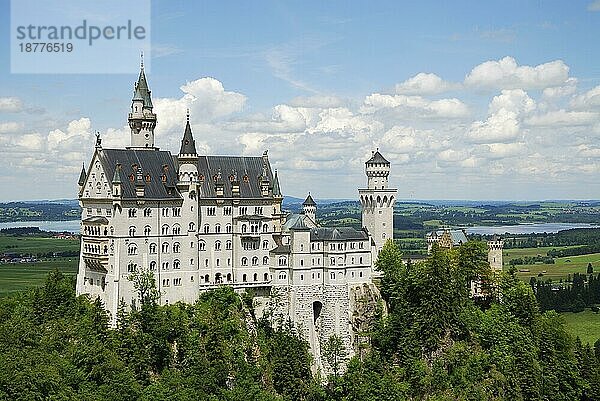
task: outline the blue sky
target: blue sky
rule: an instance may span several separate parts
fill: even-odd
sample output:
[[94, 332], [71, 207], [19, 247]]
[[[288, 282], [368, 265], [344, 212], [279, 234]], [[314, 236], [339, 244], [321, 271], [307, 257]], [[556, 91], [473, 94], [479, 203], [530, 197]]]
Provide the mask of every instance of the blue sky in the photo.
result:
[[[303, 2], [152, 1], [152, 60], [148, 76], [158, 115], [157, 144], [175, 152], [183, 129], [185, 108], [191, 108], [194, 133], [203, 150], [212, 154], [259, 154], [268, 147], [273, 165], [279, 169], [285, 194], [303, 196], [308, 190], [318, 197], [356, 197], [356, 188], [365, 184], [362, 162], [376, 146], [393, 162], [391, 182], [399, 188], [400, 198], [453, 199], [514, 199], [599, 198], [600, 120], [600, 60], [598, 56], [600, 31], [600, 3], [591, 1], [377, 2], [307, 1]], [[13, 190], [0, 193], [1, 200], [74, 197], [76, 177], [82, 161], [88, 161], [93, 147], [92, 131], [100, 130], [108, 147], [127, 144], [129, 134], [124, 127], [136, 74], [85, 74], [81, 75], [11, 74], [9, 59], [9, 1], [0, 1], [0, 137], [0, 184]]]

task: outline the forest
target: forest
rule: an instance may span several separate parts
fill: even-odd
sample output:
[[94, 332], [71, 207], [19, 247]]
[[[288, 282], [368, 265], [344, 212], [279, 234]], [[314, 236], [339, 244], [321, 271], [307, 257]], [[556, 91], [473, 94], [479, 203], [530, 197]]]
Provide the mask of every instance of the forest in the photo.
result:
[[[382, 272], [380, 287], [383, 300], [367, 334], [370, 340], [366, 348], [350, 360], [339, 339], [332, 337], [323, 347], [322, 355], [336, 368], [329, 376], [312, 373], [308, 343], [299, 338], [290, 323], [269, 315], [255, 316], [251, 293], [239, 295], [226, 286], [202, 294], [195, 304], [159, 305], [152, 274], [140, 272], [131, 276], [138, 291], [139, 303], [120, 306], [114, 329], [100, 301], [75, 296], [73, 280], [57, 272], [49, 274], [43, 286], [0, 299], [0, 399], [15, 400], [47, 399], [62, 400], [434, 400], [600, 400], [600, 343], [584, 345], [569, 335], [560, 316], [552, 310], [541, 311], [531, 286], [516, 277], [513, 269], [498, 277], [490, 273], [485, 243], [473, 241], [452, 250], [435, 249], [426, 260], [404, 265], [399, 248], [388, 240], [375, 266]], [[470, 296], [469, 282], [480, 276], [490, 296], [476, 303]]]

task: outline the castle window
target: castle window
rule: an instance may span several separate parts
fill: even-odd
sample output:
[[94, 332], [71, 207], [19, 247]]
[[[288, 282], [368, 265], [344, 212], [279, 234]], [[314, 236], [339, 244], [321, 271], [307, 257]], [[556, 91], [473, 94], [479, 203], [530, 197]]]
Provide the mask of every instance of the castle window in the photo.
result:
[[173, 261], [173, 269], [180, 269], [180, 261], [176, 259], [176, 260]]
[[268, 231], [268, 224], [263, 224], [263, 233], [267, 233]]
[[165, 217], [169, 217], [169, 208], [163, 208], [162, 211], [162, 216]]
[[216, 224], [215, 227], [215, 233], [219, 233], [221, 232], [221, 228], [220, 224]]
[[154, 261], [150, 262], [150, 269], [151, 271], [155, 271], [156, 269], [156, 263], [157, 262]]
[[129, 235], [130, 237], [134, 237], [136, 233], [136, 228], [134, 226], [130, 226], [129, 229]]
[[249, 178], [248, 175], [244, 175], [243, 178], [243, 182], [247, 183], [249, 182]]
[[143, 213], [144, 217], [151, 217], [152, 209], [150, 208], [145, 208]]
[[152, 254], [156, 254], [157, 249], [157, 245], [155, 243], [151, 243], [149, 246], [149, 253]]
[[232, 213], [232, 208], [229, 206], [228, 206], [224, 208], [224, 215], [226, 216], [230, 216]]
[[304, 260], [300, 260], [300, 266], [304, 266]]
[[232, 242], [231, 240], [227, 240], [226, 243], [226, 250], [231, 250], [232, 248]]
[[204, 233], [207, 234], [209, 233], [210, 229], [208, 224], [205, 224], [203, 228]]
[[232, 277], [231, 273], [228, 273], [226, 277], [227, 281], [227, 282], [231, 282]]
[[227, 260], [227, 266], [230, 267], [231, 265], [231, 260], [229, 257]]
[[181, 230], [180, 226], [177, 224], [173, 226], [173, 235], [179, 235]]
[[162, 270], [168, 270], [169, 268], [169, 263], [167, 262], [163, 262], [162, 265]]
[[232, 233], [232, 228], [231, 224], [227, 224], [226, 227], [226, 233]]
[[255, 207], [255, 213], [253, 214], [258, 215], [262, 215], [263, 209], [262, 207]]
[[136, 217], [137, 209], [129, 209], [128, 212], [128, 217], [130, 218], [134, 218]]
[[243, 266], [247, 266], [248, 264], [248, 259], [245, 257], [244, 256], [241, 260], [242, 267]]
[[216, 214], [216, 208], [214, 207], [208, 207], [207, 210], [207, 216], [215, 216]]
[[363, 277], [363, 273], [361, 270], [359, 273], [359, 277], [363, 278], [361, 277]]
[[202, 183], [204, 182], [205, 178], [203, 174], [200, 174], [198, 178], [199, 182]]
[[333, 272], [330, 273], [330, 278], [331, 280], [335, 280], [335, 273]]
[[300, 281], [303, 281], [304, 280], [304, 276], [302, 273], [300, 276]]
[[180, 251], [180, 244], [179, 242], [175, 242], [173, 245], [173, 253], [179, 253]]
[[169, 244], [165, 242], [166, 243], [163, 243], [161, 247], [161, 251], [164, 253], [168, 253], [169, 251]]
[[221, 249], [221, 243], [220, 241], [216, 241], [215, 244], [215, 251], [220, 251]]
[[268, 240], [264, 240], [263, 243], [262, 247], [264, 251], [265, 250], [268, 250], [269, 246], [269, 242]]
[[246, 224], [242, 224], [241, 231], [242, 233], [246, 233], [247, 231], [247, 226]]
[[201, 251], [205, 251], [206, 245], [206, 244], [202, 239], [199, 243], [199, 250]]
[[335, 261], [336, 262], [334, 257], [333, 257], [331, 258], [330, 259], [330, 265], [335, 265]]
[[362, 264], [363, 262], [363, 258], [361, 256], [359, 259], [359, 264], [363, 265]]
[[239, 210], [239, 215], [246, 215], [247, 213], [247, 207], [240, 207]]
[[242, 280], [243, 282], [247, 282], [247, 274], [243, 274]]
[[181, 215], [181, 208], [177, 207], [173, 207], [172, 209], [173, 213], [173, 216], [176, 217], [180, 217]]
[[132, 243], [128, 245], [128, 255], [136, 255], [137, 253], [137, 245]]
[[169, 227], [169, 226], [165, 224], [165, 225], [162, 226], [161, 230], [161, 234], [164, 235], [168, 235]]
[[134, 273], [136, 271], [137, 267], [137, 265], [132, 262], [129, 262], [128, 266], [127, 264], [127, 269], [128, 273]]
[[193, 266], [194, 264], [194, 259], [192, 258], [190, 258], [190, 265]]
[[253, 281], [257, 282], [258, 280], [258, 275], [259, 274], [255, 273], [253, 275]]
[[148, 184], [151, 180], [151, 176], [148, 174], [146, 174], [145, 179], [145, 180]]
[[333, 250], [331, 251], [335, 250], [335, 244], [331, 243], [330, 246], [330, 250]]
[[145, 236], [149, 236], [151, 232], [151, 227], [148, 225], [144, 227], [144, 234]]
[[279, 259], [279, 266], [286, 266], [287, 264], [287, 258], [284, 256], [280, 256]]
[[220, 260], [218, 257], [215, 261], [216, 263], [216, 267], [220, 267]]
[[189, 229], [189, 231], [193, 231], [195, 230], [195, 226], [194, 222], [190, 222], [189, 225], [188, 231]]
[[278, 278], [281, 280], [285, 280], [287, 277], [287, 276], [286, 272], [279, 272]]
[[208, 267], [209, 265], [209, 259], [205, 259], [205, 267]]
[[264, 273], [264, 281], [268, 281], [269, 279], [269, 275], [268, 273]]
[[161, 177], [161, 182], [166, 183], [167, 179], [167, 178], [166, 174], [162, 174]]
[[163, 286], [166, 287], [170, 286], [169, 279], [163, 279]]
[[253, 266], [257, 266], [258, 264], [258, 257], [254, 256], [252, 259], [252, 264]]
[[215, 283], [220, 284], [222, 283], [222, 274], [220, 273], [216, 273], [215, 276]]
[[208, 274], [207, 273], [204, 277], [204, 279], [206, 283], [209, 283], [210, 279]]
[[181, 278], [174, 278], [173, 281], [174, 286], [180, 286], [181, 284]]
[[263, 265], [268, 265], [269, 261], [269, 260], [268, 256], [264, 256], [263, 259]]
[[363, 242], [359, 242], [359, 249], [363, 249], [364, 247], [364, 243]]

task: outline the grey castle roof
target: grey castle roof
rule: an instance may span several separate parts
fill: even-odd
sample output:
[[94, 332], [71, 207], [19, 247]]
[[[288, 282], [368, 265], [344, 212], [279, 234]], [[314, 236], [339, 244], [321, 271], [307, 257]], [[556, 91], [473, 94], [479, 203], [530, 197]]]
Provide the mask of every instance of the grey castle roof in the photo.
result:
[[195, 139], [194, 140], [188, 116], [184, 133], [182, 140], [179, 155], [188, 154], [196, 155]]
[[317, 205], [309, 193], [306, 199], [303, 203], [303, 206], [317, 206]]
[[449, 233], [452, 243], [455, 246], [460, 245], [468, 242], [465, 232], [463, 230], [439, 230], [433, 232], [428, 235], [428, 238], [437, 239], [442, 237], [446, 231]]
[[103, 167], [107, 177], [114, 176], [117, 168], [117, 163], [121, 163], [121, 169], [120, 178], [122, 178], [121, 189], [123, 199], [137, 199], [135, 187], [140, 184], [136, 173], [133, 169], [134, 165], [143, 171], [144, 197], [148, 199], [175, 199], [181, 197], [175, 186], [177, 181], [177, 168], [171, 153], [167, 151], [127, 149], [102, 149], [98, 151], [98, 157]]
[[372, 157], [365, 163], [368, 164], [390, 164], [390, 162], [384, 158], [378, 150], [372, 155]]
[[286, 221], [281, 229], [285, 232], [292, 230], [301, 230], [305, 229], [316, 228], [317, 226], [309, 217], [303, 214], [288, 214], [286, 217]]
[[320, 228], [315, 228], [311, 229], [311, 241], [333, 241], [356, 240], [364, 240], [368, 239], [368, 234], [364, 231], [360, 231], [355, 229], [351, 227], [322, 227]]
[[[239, 182], [239, 197], [244, 198], [263, 198], [260, 185], [260, 180], [263, 175], [263, 166], [264, 162], [262, 157], [222, 156], [199, 156], [197, 163], [197, 167], [199, 176], [199, 181], [198, 185], [199, 197], [210, 198], [216, 197], [215, 186], [215, 180], [220, 172], [222, 177], [224, 198], [228, 198], [233, 196], [232, 191], [233, 182]], [[266, 169], [267, 177], [271, 182], [273, 179], [273, 174], [269, 163], [267, 163]]]

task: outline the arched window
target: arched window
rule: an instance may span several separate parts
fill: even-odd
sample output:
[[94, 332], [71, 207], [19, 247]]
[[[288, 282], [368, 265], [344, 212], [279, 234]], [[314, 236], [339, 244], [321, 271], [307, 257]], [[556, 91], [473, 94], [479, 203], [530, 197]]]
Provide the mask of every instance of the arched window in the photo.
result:
[[162, 226], [161, 230], [161, 234], [164, 235], [168, 235], [169, 228], [170, 227], [166, 224]]
[[283, 272], [279, 272], [278, 278], [281, 280], [285, 280], [287, 277], [287, 273], [282, 271]]
[[179, 253], [180, 251], [180, 244], [179, 242], [175, 242], [173, 245], [173, 253]]
[[161, 247], [161, 251], [164, 253], [168, 253], [169, 251], [169, 244], [165, 242], [166, 243], [163, 243]]
[[149, 236], [151, 233], [151, 227], [148, 225], [147, 224], [144, 228], [144, 234], [145, 236]]
[[217, 223], [215, 226], [215, 233], [220, 233], [221, 231], [221, 225]]
[[209, 225], [207, 224], [205, 224], [203, 228], [204, 233], [208, 234], [210, 230]]
[[200, 242], [199, 240], [199, 250], [201, 251], [205, 251], [206, 247], [206, 245], [205, 241], [201, 240]]
[[263, 233], [267, 233], [268, 231], [268, 224], [263, 224]]
[[173, 269], [180, 269], [180, 261], [176, 259], [176, 260], [173, 261]]
[[227, 240], [226, 243], [226, 250], [231, 250], [232, 248], [232, 242], [231, 240]]
[[136, 214], [137, 210], [135, 209], [129, 209], [128, 212], [128, 217], [133, 218], [137, 217], [136, 216]]
[[195, 226], [194, 222], [190, 222], [189, 225], [189, 231], [193, 231], [195, 230]]
[[247, 282], [247, 274], [243, 274], [242, 280], [243, 282]]
[[284, 256], [280, 256], [279, 259], [279, 266], [286, 266], [287, 264], [287, 258]]
[[269, 261], [269, 260], [268, 256], [264, 256], [263, 259], [263, 265], [268, 265]]
[[264, 273], [264, 281], [268, 281], [269, 279], [269, 275], [268, 273]]
[[157, 262], [154, 261], [150, 262], [150, 269], [151, 271], [155, 271], [156, 269], [156, 263]]
[[228, 273], [226, 277], [227, 277], [227, 282], [231, 282], [232, 275], [230, 274], [232, 273]]
[[152, 209], [150, 208], [145, 208], [144, 211], [144, 217], [151, 217]]
[[344, 265], [344, 261], [343, 257], [339, 257], [338, 260], [338, 264], [339, 266], [343, 266]]
[[257, 282], [258, 280], [258, 275], [259, 274], [255, 273], [253, 275], [253, 281]]
[[156, 254], [157, 249], [157, 245], [155, 243], [151, 243], [149, 246], [149, 253], [152, 254]]
[[221, 243], [220, 241], [216, 241], [215, 244], [215, 251], [220, 251], [221, 249]]
[[179, 235], [181, 231], [181, 229], [180, 225], [176, 224], [173, 227], [173, 235]]
[[226, 233], [232, 233], [232, 228], [231, 224], [227, 224], [226, 227]]
[[362, 264], [363, 262], [363, 257], [360, 257], [359, 260], [359, 264]]
[[258, 257], [254, 256], [252, 259], [252, 264], [253, 266], [257, 266], [258, 264], [258, 259], [259, 261]]
[[136, 228], [134, 226], [130, 226], [129, 229], [129, 235], [130, 237], [134, 237], [136, 233]]
[[247, 226], [246, 224], [242, 224], [241, 231], [242, 233], [246, 233], [247, 231]]
[[243, 257], [241, 260], [241, 262], [242, 266], [246, 266], [248, 265], [248, 261], [247, 257]]
[[263, 250], [267, 250], [269, 247], [269, 242], [268, 240], [264, 240], [262, 244], [262, 246]]
[[132, 273], [136, 271], [137, 267], [137, 265], [130, 261], [127, 266], [127, 269], [128, 273]]
[[137, 253], [137, 245], [133, 243], [130, 243], [128, 246], [128, 255], [136, 255]]
[[205, 282], [208, 283], [209, 283], [210, 279], [209, 281], [209, 276], [207, 273], [204, 277]]

